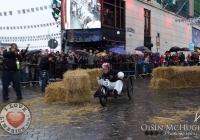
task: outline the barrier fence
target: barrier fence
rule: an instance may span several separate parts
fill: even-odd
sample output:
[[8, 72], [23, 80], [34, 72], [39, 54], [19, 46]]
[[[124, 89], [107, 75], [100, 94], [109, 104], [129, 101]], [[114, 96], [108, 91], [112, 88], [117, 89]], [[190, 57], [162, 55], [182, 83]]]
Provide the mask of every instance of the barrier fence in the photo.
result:
[[[119, 71], [123, 71], [126, 76], [132, 76], [136, 79], [138, 77], [143, 78], [141, 77], [145, 75], [149, 75], [153, 76], [152, 73], [153, 69], [160, 66], [178, 66], [182, 65], [185, 66], [189, 66], [200, 65], [200, 63], [198, 63], [194, 61], [188, 61], [190, 62], [185, 62], [181, 64], [181, 63], [177, 62], [173, 62], [153, 63], [147, 63], [149, 64], [141, 63], [143, 64], [131, 62], [132, 63], [121, 62], [123, 63], [115, 63], [111, 64], [111, 68]], [[21, 83], [24, 84], [36, 84], [42, 81], [43, 72], [39, 67], [39, 66], [35, 64], [21, 63], [21, 71], [19, 71], [19, 72], [21, 76]], [[91, 68], [95, 68], [99, 65], [88, 65], [73, 63], [55, 63], [55, 65], [51, 65], [49, 71], [49, 78], [52, 79], [62, 79], [63, 73], [69, 70], [74, 70], [78, 68], [86, 69], [88, 68], [93, 69]], [[2, 72], [2, 70], [1, 68], [0, 71], [0, 77]]]

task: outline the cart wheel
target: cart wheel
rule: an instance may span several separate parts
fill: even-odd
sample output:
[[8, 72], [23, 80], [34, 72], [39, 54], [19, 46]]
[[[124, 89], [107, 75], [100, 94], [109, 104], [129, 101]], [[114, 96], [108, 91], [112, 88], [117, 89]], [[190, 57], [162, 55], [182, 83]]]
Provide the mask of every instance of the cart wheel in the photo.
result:
[[105, 87], [102, 86], [100, 87], [98, 93], [99, 91], [99, 100], [102, 106], [105, 107], [107, 103], [107, 93], [105, 96], [103, 90], [106, 92], [107, 92], [105, 88]]
[[127, 85], [127, 93], [129, 98], [129, 102], [132, 98], [133, 94], [133, 83], [131, 77], [129, 77], [127, 81], [128, 82]]

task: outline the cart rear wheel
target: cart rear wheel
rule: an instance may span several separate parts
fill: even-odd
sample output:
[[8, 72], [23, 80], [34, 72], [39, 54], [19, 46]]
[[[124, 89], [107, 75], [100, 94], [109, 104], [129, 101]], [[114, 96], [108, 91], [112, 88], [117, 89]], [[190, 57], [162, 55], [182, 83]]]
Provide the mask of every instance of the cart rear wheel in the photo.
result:
[[98, 93], [99, 91], [99, 99], [100, 103], [104, 108], [106, 106], [107, 102], [107, 96], [106, 92], [107, 92], [105, 88], [105, 87], [102, 86], [100, 87]]
[[127, 81], [127, 93], [129, 98], [129, 102], [132, 98], [133, 94], [133, 82], [131, 77], [129, 77]]

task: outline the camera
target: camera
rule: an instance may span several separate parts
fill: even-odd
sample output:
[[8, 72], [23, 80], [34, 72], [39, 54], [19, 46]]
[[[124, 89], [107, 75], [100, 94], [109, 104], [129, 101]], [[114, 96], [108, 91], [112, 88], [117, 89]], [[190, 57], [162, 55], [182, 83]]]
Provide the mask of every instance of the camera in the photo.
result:
[[46, 75], [46, 71], [43, 71], [42, 79], [43, 81]]

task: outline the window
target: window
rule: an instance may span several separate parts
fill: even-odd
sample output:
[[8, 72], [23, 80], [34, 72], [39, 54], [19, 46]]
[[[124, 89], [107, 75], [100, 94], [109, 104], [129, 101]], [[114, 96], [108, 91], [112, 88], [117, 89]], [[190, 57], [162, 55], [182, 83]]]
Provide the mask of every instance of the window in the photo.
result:
[[31, 12], [34, 12], [34, 8], [31, 8]]
[[5, 27], [2, 28], [5, 30]]
[[146, 9], [144, 9], [144, 35], [147, 36], [151, 36], [150, 33], [150, 23], [151, 25], [150, 21], [151, 15], [151, 11]]
[[18, 14], [21, 14], [21, 12], [22, 11], [18, 10]]
[[9, 30], [9, 27], [7, 27], [7, 30]]
[[31, 28], [33, 28], [33, 25], [31, 25]]
[[15, 30], [15, 27], [12, 28]]
[[114, 5], [115, 4], [115, 0], [104, 0], [105, 3], [113, 4]]
[[38, 28], [41, 26], [37, 25]]
[[26, 26], [24, 26], [24, 29], [26, 29]]
[[7, 16], [7, 14], [8, 13], [4, 12], [4, 16]]
[[103, 7], [103, 13], [102, 18], [103, 22], [102, 22], [104, 26], [108, 26], [118, 29], [125, 29], [125, 18], [124, 20], [125, 14], [124, 10], [125, 6], [125, 2], [124, 1], [114, 0], [104, 0]]
[[41, 12], [43, 9], [43, 7], [40, 7]]
[[9, 11], [9, 14], [12, 15], [12, 11]]
[[23, 14], [27, 13], [25, 11], [25, 9], [22, 10]]
[[9, 28], [12, 30], [12, 27]]
[[0, 27], [0, 30], [2, 30], [2, 27]]
[[27, 26], [28, 30], [30, 27], [31, 26]]
[[39, 11], [39, 8], [37, 6], [36, 11]]
[[28, 14], [30, 11], [28, 8], [27, 10]]
[[0, 11], [0, 16], [2, 16], [2, 13]]
[[52, 5], [49, 5], [50, 10], [52, 7]]
[[21, 27], [20, 25], [20, 29], [23, 29], [22, 25]]
[[104, 13], [103, 18], [104, 19], [103, 22], [104, 24], [110, 26], [114, 27], [115, 22], [114, 19], [114, 8], [115, 10], [114, 6], [109, 5], [105, 4], [104, 5], [104, 10], [103, 8]]
[[44, 6], [44, 9], [47, 10], [47, 6]]

